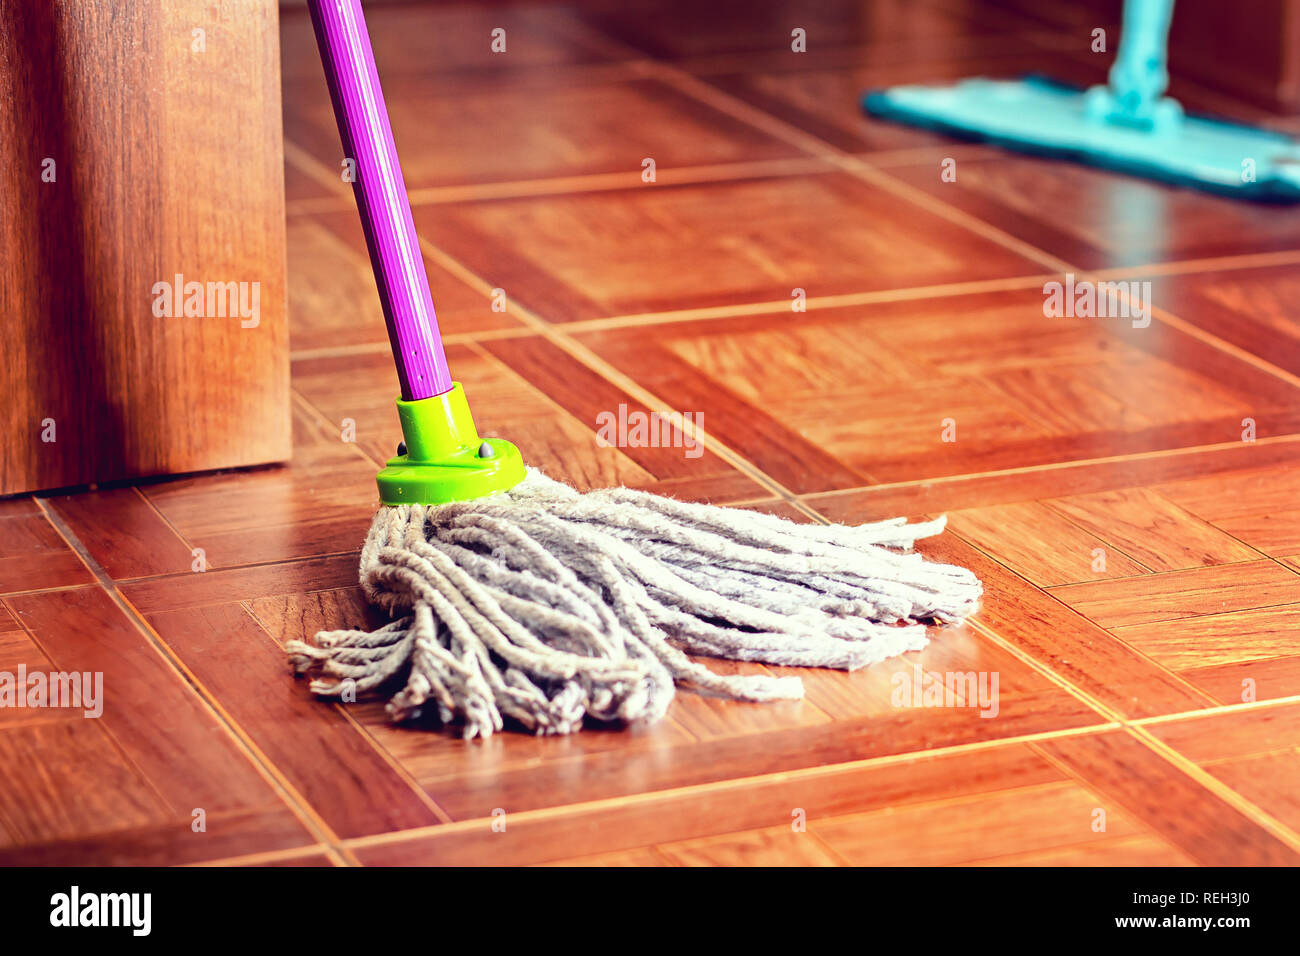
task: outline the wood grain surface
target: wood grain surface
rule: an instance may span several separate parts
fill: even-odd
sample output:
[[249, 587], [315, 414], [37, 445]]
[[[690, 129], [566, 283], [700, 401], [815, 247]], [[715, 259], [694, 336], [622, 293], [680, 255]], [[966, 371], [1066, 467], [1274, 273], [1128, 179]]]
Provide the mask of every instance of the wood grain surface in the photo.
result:
[[[239, 0], [221, 5], [133, 0], [121, 4], [31, 3], [5, 2], [0, 33], [0, 137], [14, 146], [0, 155], [0, 245], [5, 275], [0, 287], [0, 388], [8, 398], [0, 418], [0, 493], [284, 460], [290, 456], [282, 159], [276, 4], [270, 0]], [[157, 315], [156, 302], [172, 300], [156, 283], [175, 285], [177, 276], [204, 288], [202, 315]], [[207, 302], [208, 284], [245, 283], [242, 302]]]

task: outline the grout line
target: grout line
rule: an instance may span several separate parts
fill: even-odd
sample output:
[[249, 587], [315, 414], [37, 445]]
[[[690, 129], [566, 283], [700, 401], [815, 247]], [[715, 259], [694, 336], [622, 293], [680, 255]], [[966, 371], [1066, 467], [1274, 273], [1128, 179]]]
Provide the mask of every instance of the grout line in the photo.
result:
[[1247, 702], [1241, 702], [1230, 704], [1220, 704], [1216, 706], [1193, 711], [1188, 711], [1133, 719], [1127, 722], [1134, 726], [1147, 726], [1155, 724], [1203, 718], [1248, 711], [1261, 710], [1300, 704], [1300, 694]]
[[263, 864], [321, 853], [332, 860], [340, 859], [333, 847], [325, 844], [317, 844], [280, 850], [259, 852], [199, 861], [181, 865], [186, 868], [226, 867]]
[[1100, 279], [1145, 278], [1259, 268], [1266, 268], [1300, 263], [1300, 250], [1286, 250], [1272, 253], [1249, 253], [1232, 256], [1222, 256], [1142, 264], [1134, 267], [1119, 267], [1093, 270], [1092, 275]]
[[111, 576], [98, 564], [68, 525], [51, 509], [46, 508], [35, 498], [51, 525], [90, 570], [100, 587], [159, 655], [196, 694], [227, 732], [237, 747], [317, 841], [338, 848], [338, 838], [326, 821], [317, 814], [312, 806], [280, 772], [278, 767], [260, 750], [252, 739], [198, 679], [127, 598], [121, 594]]
[[[644, 184], [639, 167], [628, 171], [466, 185], [418, 188], [407, 192], [411, 203], [416, 206], [471, 201], [519, 198], [640, 188]], [[754, 160], [680, 167], [657, 167], [654, 185], [658, 188], [773, 177], [816, 174], [834, 172], [833, 168], [818, 157], [796, 156], [766, 160]]]
[[[183, 812], [182, 808], [174, 806], [165, 796], [150, 776], [144, 772], [132, 755], [124, 747], [116, 734], [107, 725], [97, 728], [104, 733], [110, 748], [117, 753], [155, 799], [159, 808], [171, 813], [179, 814]], [[2, 600], [0, 604], [41, 654], [51, 665], [57, 668], [58, 663], [54, 655], [50, 654], [35, 632], [21, 618], [7, 600]], [[51, 725], [62, 721], [58, 718], [50, 717], [50, 719], [23, 721], [3, 726], [36, 726]], [[56, 526], [56, 533], [60, 533]]]
[[[209, 566], [207, 574], [256, 570], [266, 568], [304, 564], [313, 561], [332, 558], [350, 556], [359, 557], [360, 549], [317, 553], [300, 556], [237, 565], [219, 566]], [[194, 572], [174, 571], [157, 574], [127, 578], [115, 579], [115, 583], [130, 585], [156, 582], [182, 577]], [[48, 589], [49, 591], [70, 590], [94, 585], [88, 584]], [[14, 592], [23, 594], [32, 593], [45, 593], [43, 590], [32, 592]], [[318, 588], [317, 590], [329, 590], [326, 588]], [[205, 605], [186, 605], [192, 607]]]
[[1059, 851], [1067, 851], [1090, 846], [1096, 846], [1108, 852], [1147, 840], [1155, 840], [1171, 850], [1191, 865], [1195, 862], [1185, 851], [1170, 842], [1162, 835], [1148, 828], [1148, 832], [1140, 832], [1128, 836], [1114, 837], [1100, 837], [1093, 840], [984, 857], [974, 860], [964, 862], [956, 865], [964, 867], [1023, 866], [1023, 861], [1041, 858], [1045, 855]]
[[814, 839], [830, 857], [840, 865], [846, 867], [852, 866], [848, 859], [843, 855], [823, 837], [815, 832], [810, 824], [806, 829], [806, 834]]
[[[1120, 723], [1123, 730], [1191, 777], [1205, 788], [1233, 806], [1254, 822], [1292, 848], [1300, 852], [1300, 835], [1243, 795], [1210, 775], [1196, 764], [1155, 737], [1141, 725], [1136, 723], [1075, 685], [995, 633], [988, 626], [974, 619], [970, 619], [971, 626], [1026, 662], [1100, 713]], [[1193, 687], [1179, 675], [1173, 674], [1176, 678]], [[1075, 775], [1086, 786], [1087, 781]]]
[[182, 544], [192, 554], [195, 549], [193, 544], [174, 524], [161, 510], [149, 496], [145, 494], [140, 485], [134, 484], [130, 486], [135, 493], [144, 503], [175, 536]]
[[[567, 334], [548, 323], [535, 313], [513, 299], [508, 302], [508, 311], [538, 333], [546, 340], [610, 383], [649, 408], [672, 409], [674, 405], [661, 399]], [[682, 426], [683, 430], [731, 466], [777, 496], [799, 507], [795, 494], [691, 420], [684, 420]], [[466, 284], [477, 289], [491, 288], [487, 282], [462, 263], [424, 237], [420, 237], [420, 245], [425, 255]]]
[[[1206, 565], [1160, 571], [1148, 571], [1138, 574], [1065, 582], [1053, 585], [1038, 585], [1047, 593], [1071, 588], [1140, 581], [1156, 577], [1214, 570], [1261, 563], [1261, 558], [1249, 558], [1241, 560], [1230, 561], [1212, 565]], [[1287, 567], [1294, 574], [1300, 574], [1296, 569]]]
[[1066, 761], [1031, 743], [1027, 745], [1030, 750], [1059, 771], [1103, 804], [1110, 803], [1116, 805], [1147, 831], [1137, 836], [1153, 837], [1200, 866], [1200, 861], [1172, 841], [1147, 821], [1144, 815], [1138, 810], [1128, 806], [1102, 789], [1090, 779], [1080, 773]]
[[[1077, 267], [1053, 254], [1024, 241], [957, 207], [901, 180], [818, 138], [745, 102], [709, 83], [668, 64], [656, 62], [650, 65], [652, 74], [682, 92], [722, 112], [836, 165], [846, 173], [890, 193], [1056, 272], [1073, 273], [1084, 278], [1097, 279], [1097, 273]], [[1260, 358], [1156, 306], [1151, 306], [1151, 315], [1168, 326], [1249, 364], [1260, 371], [1300, 388], [1300, 377]]]
[[[649, 407], [668, 407], [650, 392], [559, 329], [549, 325], [536, 314], [512, 301], [510, 305], [511, 312], [558, 347], [627, 393], [637, 398]], [[1128, 723], [1123, 715], [1059, 675], [1050, 667], [1004, 639], [973, 618], [971, 624], [982, 633], [1058, 685], [1070, 695], [1095, 711], [1127, 727]], [[831, 523], [810, 505], [727, 446], [698, 429], [697, 438], [727, 462], [779, 496], [814, 520], [827, 525]], [[421, 238], [422, 250], [446, 269], [473, 287], [486, 288], [486, 282], [457, 260], [426, 239]], [[1199, 688], [1152, 660], [1151, 664], [1201, 696], [1214, 700]], [[1243, 796], [1242, 803], [1253, 807]]]
[[1291, 744], [1260, 751], [1253, 751], [1248, 753], [1230, 754], [1226, 756], [1211, 758], [1195, 761], [1200, 766], [1208, 771], [1212, 767], [1220, 767], [1238, 761], [1253, 761], [1263, 758], [1273, 758], [1281, 756], [1300, 756], [1300, 744]]
[[[1101, 464], [1119, 463], [1179, 456], [1197, 453], [1241, 448], [1246, 444], [1238, 440], [1218, 443], [1162, 449], [1016, 467], [986, 472], [977, 472], [891, 482], [806, 493], [802, 497], [816, 499], [837, 497], [859, 493], [956, 483], [975, 480], [1072, 469]], [[1300, 433], [1257, 438], [1251, 445], [1287, 444], [1300, 442]], [[1160, 484], [1200, 477], [1195, 475], [1186, 478], [1167, 479]], [[1261, 466], [1248, 464], [1227, 471], [1242, 470]]]
[[984, 623], [972, 618], [967, 622], [971, 627], [1033, 669], [1073, 697], [1091, 708], [1112, 722], [1124, 725], [1127, 719], [1124, 714], [1099, 699], [1059, 674], [1047, 664], [1039, 660], [1028, 652], [1002, 637]]
[[[1150, 304], [1151, 315], [1166, 325], [1215, 349], [1231, 356], [1261, 371], [1290, 385], [1300, 388], [1300, 376], [1257, 356], [1253, 353], [1213, 334], [1208, 332], [1161, 307]], [[1121, 288], [1119, 296], [1129, 302], [1129, 292]]]
[[[965, 282], [809, 297], [805, 303], [808, 312], [847, 307], [962, 296], [1002, 291], [1037, 288], [1052, 278], [1051, 273], [1000, 279], [976, 280]], [[547, 324], [550, 328], [570, 332], [602, 331], [644, 326], [772, 314], [788, 314], [791, 310], [790, 299], [664, 311], [655, 313], [635, 313], [610, 317]]]
[[[321, 701], [331, 708], [364, 739], [368, 741], [382, 761], [388, 764], [398, 777], [406, 782], [416, 795], [442, 823], [450, 822], [452, 818], [419, 783], [417, 779], [377, 740], [366, 725], [360, 722], [351, 708], [337, 701]], [[251, 601], [241, 601], [240, 605], [268, 639], [283, 651], [283, 644], [274, 637], [270, 629], [250, 606]]]
[[[351, 204], [350, 191], [342, 180], [341, 169], [337, 173], [308, 151], [287, 138], [283, 139], [283, 151], [286, 160], [314, 181], [325, 187], [339, 198], [331, 198], [330, 202], [339, 203], [345, 199]], [[297, 201], [291, 201], [285, 204], [291, 206]]]
[[[691, 96], [818, 157], [868, 183], [884, 189], [1056, 272], [1088, 273], [934, 197], [887, 174], [670, 66], [654, 63], [648, 71]], [[511, 302], [509, 311], [544, 338], [617, 387], [651, 407], [666, 406], [649, 391], [568, 335], [568, 330], [547, 323], [529, 310]], [[830, 523], [796, 495], [712, 435], [693, 427], [696, 438], [734, 467], [820, 523]], [[976, 629], [1099, 713], [1128, 730], [1131, 725], [1121, 714], [1060, 676], [1049, 667], [973, 620]], [[1290, 375], [1167, 313], [1153, 309], [1153, 314], [1163, 322], [1273, 374]], [[422, 237], [423, 252], [472, 287], [491, 293], [486, 283], [456, 259]], [[416, 833], [469, 827], [475, 820], [345, 841], [348, 847], [393, 842]], [[1257, 822], [1279, 828], [1289, 842], [1300, 838], [1231, 789], [1218, 784], [1239, 806], [1259, 814]], [[569, 814], [608, 802], [597, 801], [525, 812], [528, 818], [558, 814]], [[744, 785], [751, 780], [788, 777], [786, 773], [737, 779], [701, 786], [724, 788]], [[612, 798], [623, 805], [693, 788]], [[945, 752], [941, 749], [910, 755], [910, 759]]]
[[880, 188], [967, 229], [1055, 272], [1078, 272], [1069, 263], [935, 197], [859, 159], [856, 154], [841, 150], [818, 138], [743, 101], [711, 84], [668, 64], [654, 63], [652, 74], [682, 92], [715, 109], [787, 143], [824, 159], [857, 179]]
[[[291, 362], [319, 359], [378, 354], [387, 355], [391, 353], [391, 345], [385, 341], [364, 343], [350, 346], [338, 346], [296, 350], [290, 352]], [[453, 333], [441, 336], [444, 346], [469, 345], [481, 342], [513, 338], [526, 338], [538, 334], [527, 327], [514, 328], [496, 329], [470, 333]]]
[[[446, 204], [521, 199], [634, 189], [644, 186], [640, 168], [625, 171], [416, 188], [408, 190], [407, 197], [413, 208]], [[661, 188], [722, 182], [738, 182], [760, 178], [815, 175], [834, 172], [836, 168], [818, 157], [805, 156], [676, 167], [657, 167], [655, 187]], [[286, 214], [291, 217], [355, 210], [351, 196], [341, 195], [290, 200], [286, 204]], [[308, 172], [300, 157], [294, 156], [293, 163]], [[317, 174], [309, 172], [313, 179], [321, 180]]]
[[[1121, 728], [1116, 721], [1066, 729], [1033, 733], [936, 748], [746, 776], [539, 808], [515, 812], [510, 815], [511, 823], [520, 819], [529, 821], [580, 815], [604, 808], [657, 802], [665, 798], [678, 798], [749, 787], [755, 784], [779, 783], [807, 778], [811, 779], [902, 763], [958, 755], [1045, 740], [1084, 735]], [[474, 817], [439, 825], [434, 825], [346, 839], [344, 843], [349, 848], [390, 844], [418, 837], [477, 829], [493, 818]]]
[[1224, 783], [1199, 765], [1148, 731], [1145, 727], [1127, 726], [1125, 731], [1189, 776], [1207, 790], [1226, 802], [1295, 851], [1300, 852], [1300, 834], [1233, 788]]
[[[1124, 636], [1115, 632], [1160, 625], [1180, 624], [1203, 621], [1213, 618], [1218, 618], [1267, 610], [1274, 611], [1285, 608], [1300, 608], [1300, 601], [1294, 600], [1245, 608], [1219, 611], [1213, 611], [1181, 617], [1113, 625], [1105, 628], [1121, 641]], [[1282, 656], [1275, 653], [1263, 658], [1247, 658], [1221, 663], [1226, 664], [1243, 664], [1272, 659]], [[1197, 665], [1201, 666], [1218, 666], [1216, 665]]]
[[[808, 312], [850, 307], [944, 298], [1037, 288], [1052, 278], [1052, 273], [1001, 279], [976, 280], [965, 282], [810, 297], [805, 302]], [[628, 314], [563, 322], [545, 322], [546, 328], [567, 333], [599, 332], [649, 326], [790, 313], [790, 301], [783, 299], [698, 308]], [[390, 353], [392, 347], [386, 340], [351, 345], [291, 350], [291, 361]], [[441, 340], [448, 346], [515, 338], [525, 338], [541, 334], [536, 327], [521, 325], [517, 327], [443, 335]]]
[[[322, 435], [327, 436], [332, 440], [336, 440], [336, 425], [308, 399], [295, 388], [291, 387], [290, 391], [291, 399], [298, 407], [312, 418], [319, 427]], [[352, 452], [373, 467], [381, 469], [383, 465], [368, 454], [359, 442], [344, 442]]]
[[[1151, 656], [1141, 649], [1129, 643], [1111, 630], [1096, 623], [1055, 595], [1033, 584], [1017, 572], [1004, 564], [997, 558], [964, 537], [954, 533], [956, 537], [991, 559], [1008, 573], [1042, 594], [1070, 613], [1107, 634], [1115, 642], [1165, 675], [1203, 699], [1217, 703], [1217, 698]], [[1064, 677], [1059, 677], [1063, 687], [1091, 706], [1097, 707], [1092, 701], [1098, 700]], [[973, 618], [971, 624], [1009, 648], [1016, 646], [995, 633], [992, 628]], [[1103, 713], [1114, 714], [1121, 722], [1128, 723], [1132, 719], [1103, 704]], [[1057, 674], [1048, 663], [1040, 662], [1052, 675]]]

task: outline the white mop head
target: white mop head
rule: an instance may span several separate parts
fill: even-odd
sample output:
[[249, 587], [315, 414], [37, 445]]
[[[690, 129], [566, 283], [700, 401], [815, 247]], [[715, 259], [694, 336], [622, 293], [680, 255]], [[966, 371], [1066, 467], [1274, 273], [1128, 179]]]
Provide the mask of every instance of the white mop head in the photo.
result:
[[382, 507], [375, 518], [361, 556], [361, 583], [370, 601], [399, 618], [375, 631], [330, 631], [287, 645], [297, 670], [318, 672], [311, 689], [319, 695], [348, 698], [387, 685], [400, 687], [387, 708], [399, 720], [434, 709], [444, 723], [461, 719], [466, 738], [501, 730], [507, 716], [540, 735], [579, 731], [586, 715], [602, 721], [651, 722], [664, 715], [678, 686], [746, 701], [800, 698], [804, 689], [798, 677], [722, 676], [689, 659], [687, 653], [772, 664], [856, 669], [926, 645], [925, 621], [956, 622], [975, 611], [982, 587], [969, 570], [928, 561], [911, 549], [915, 540], [941, 532], [944, 520], [909, 525], [901, 518], [856, 527], [805, 525], [759, 512], [688, 503], [621, 488], [581, 494], [531, 468], [525, 481], [507, 493], [449, 505]]

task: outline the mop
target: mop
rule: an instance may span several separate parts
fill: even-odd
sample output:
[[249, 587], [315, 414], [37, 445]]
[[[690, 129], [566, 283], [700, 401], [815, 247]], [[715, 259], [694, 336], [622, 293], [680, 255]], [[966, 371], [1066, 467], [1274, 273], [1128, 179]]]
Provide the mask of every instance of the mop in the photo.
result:
[[1282, 201], [1300, 200], [1300, 144], [1285, 135], [1244, 125], [1186, 114], [1176, 100], [1163, 95], [1167, 87], [1166, 50], [1174, 0], [1125, 0], [1120, 47], [1106, 84], [1082, 91], [1038, 78], [1009, 81], [975, 78], [944, 86], [904, 85], [865, 94], [862, 107], [872, 115], [989, 142], [1015, 151], [1067, 158], [1132, 174], [1243, 198]]
[[982, 586], [969, 570], [929, 561], [912, 549], [915, 540], [941, 532], [943, 519], [911, 524], [900, 518], [857, 527], [805, 525], [762, 513], [690, 503], [623, 488], [581, 493], [526, 466], [513, 443], [478, 435], [461, 384], [451, 380], [359, 0], [311, 0], [310, 8], [346, 155], [356, 161], [355, 193], [385, 314], [401, 388], [397, 409], [404, 441], [377, 477], [381, 505], [362, 549], [359, 575], [367, 598], [394, 619], [375, 630], [326, 631], [286, 646], [297, 671], [312, 674], [315, 694], [349, 701], [364, 693], [391, 691], [388, 711], [398, 721], [431, 714], [445, 724], [461, 723], [464, 737], [489, 736], [510, 720], [537, 734], [566, 734], [581, 729], [586, 718], [629, 725], [662, 718], [679, 685], [735, 700], [764, 701], [802, 697], [800, 680], [768, 673], [719, 675], [692, 658], [706, 656], [783, 665], [860, 668], [925, 645], [927, 623], [958, 622], [976, 609]]

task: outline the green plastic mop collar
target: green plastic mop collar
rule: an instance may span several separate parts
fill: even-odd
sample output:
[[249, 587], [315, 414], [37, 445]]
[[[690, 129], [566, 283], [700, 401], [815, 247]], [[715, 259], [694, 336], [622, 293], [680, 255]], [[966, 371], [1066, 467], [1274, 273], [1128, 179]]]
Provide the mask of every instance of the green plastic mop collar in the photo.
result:
[[385, 505], [420, 504], [440, 504], [478, 498], [509, 490], [524, 480], [527, 472], [520, 453], [512, 443], [502, 439], [483, 439], [477, 433], [462, 386], [458, 381], [449, 391], [437, 396], [413, 401], [396, 400], [406, 453], [390, 459], [376, 477], [381, 500]]
[[1249, 199], [1300, 201], [1300, 144], [1287, 136], [1254, 127], [1185, 114], [1179, 102], [1163, 95], [1167, 85], [1166, 46], [1174, 0], [1126, 0], [1121, 45], [1106, 85], [1082, 91], [1036, 77], [1010, 81], [975, 78], [944, 86], [908, 85], [865, 94], [862, 107], [868, 114], [993, 143], [1015, 151], [1071, 159], [1135, 175]]

